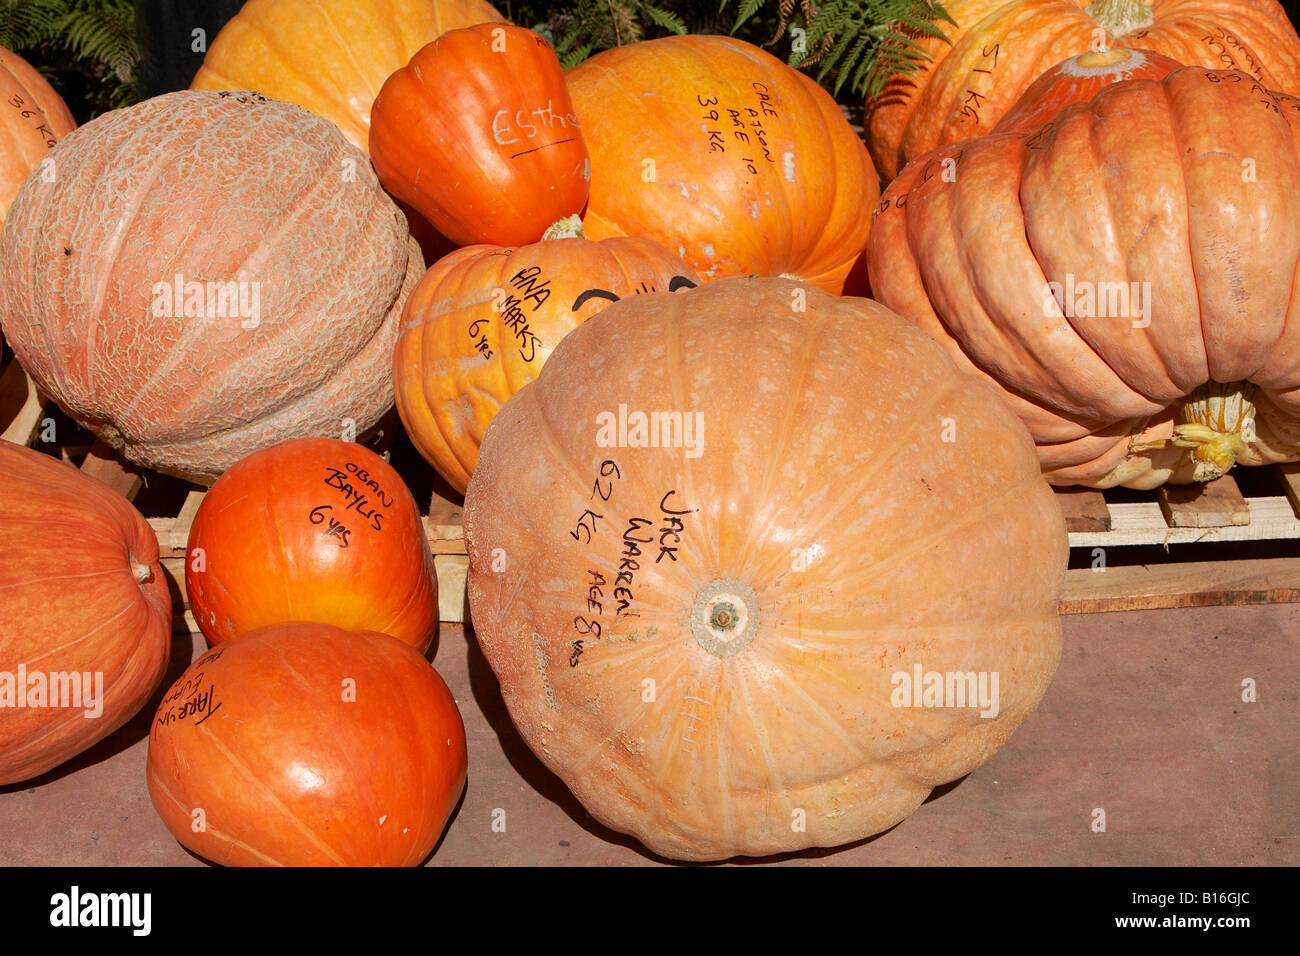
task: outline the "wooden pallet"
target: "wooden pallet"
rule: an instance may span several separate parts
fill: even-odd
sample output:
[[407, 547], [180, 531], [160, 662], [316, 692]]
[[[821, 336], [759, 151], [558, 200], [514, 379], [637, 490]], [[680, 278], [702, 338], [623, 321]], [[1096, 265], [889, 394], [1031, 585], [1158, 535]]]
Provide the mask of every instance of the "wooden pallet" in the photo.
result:
[[[1300, 463], [1250, 470], [1251, 493], [1244, 493], [1232, 474], [1204, 486], [1168, 487], [1146, 493], [1069, 488], [1058, 489], [1076, 565], [1067, 571], [1060, 610], [1071, 613], [1213, 605], [1300, 602]], [[128, 464], [92, 436], [83, 433], [57, 444], [58, 453], [135, 502], [158, 535], [163, 567], [173, 584], [177, 627], [198, 632], [184, 596], [184, 560], [189, 529], [205, 490], [170, 477], [144, 472]], [[366, 443], [381, 453], [407, 451], [405, 468], [396, 455], [392, 463], [420, 499], [430, 503], [422, 515], [438, 575], [441, 621], [462, 622], [468, 619], [465, 583], [468, 565], [461, 522], [461, 500], [415, 456], [393, 415]], [[22, 444], [36, 445], [58, 410], [44, 401], [16, 361], [0, 369], [0, 437]], [[1268, 541], [1297, 543], [1295, 554], [1214, 560], [1123, 561], [1123, 550], [1152, 546]]]

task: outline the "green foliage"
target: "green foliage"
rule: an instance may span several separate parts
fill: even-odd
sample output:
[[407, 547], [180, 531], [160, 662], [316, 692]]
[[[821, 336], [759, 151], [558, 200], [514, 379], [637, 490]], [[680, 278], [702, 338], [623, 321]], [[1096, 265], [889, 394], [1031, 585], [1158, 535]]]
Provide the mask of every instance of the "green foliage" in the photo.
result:
[[136, 73], [139, 57], [132, 0], [0, 0], [0, 44], [18, 53], [38, 68], [68, 103], [79, 123], [106, 111], [137, 101]]
[[[788, 32], [792, 35], [788, 64], [808, 71], [816, 66], [816, 79], [837, 95], [847, 86], [853, 93], [873, 98], [879, 95], [892, 74], [910, 74], [924, 65], [930, 57], [916, 41], [924, 37], [945, 38], [938, 21], [956, 24], [938, 0], [823, 0], [815, 5], [809, 0], [777, 0], [778, 33], [763, 45], [772, 46]], [[769, 0], [741, 0], [732, 32], [736, 33], [767, 5]], [[720, 0], [724, 10], [731, 0]]]
[[566, 70], [599, 50], [671, 33], [729, 33], [750, 42], [778, 50], [791, 65], [805, 70], [838, 96], [850, 92], [860, 97], [878, 95], [891, 74], [913, 72], [929, 59], [916, 40], [927, 36], [944, 37], [939, 22], [954, 23], [939, 0], [657, 0], [652, 4], [634, 0], [569, 0], [560, 6], [546, 0], [508, 0], [498, 6], [509, 19], [543, 33], [552, 41]]

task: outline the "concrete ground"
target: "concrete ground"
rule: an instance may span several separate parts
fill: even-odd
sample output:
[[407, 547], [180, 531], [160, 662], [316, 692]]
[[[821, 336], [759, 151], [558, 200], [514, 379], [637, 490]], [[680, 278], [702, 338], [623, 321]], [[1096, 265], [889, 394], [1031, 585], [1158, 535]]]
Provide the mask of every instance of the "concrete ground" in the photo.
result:
[[[1114, 613], [1065, 617], [1062, 663], [1044, 701], [989, 762], [959, 781], [942, 787], [911, 817], [885, 834], [845, 847], [765, 860], [779, 865], [1300, 865], [1300, 604]], [[506, 714], [494, 677], [471, 636], [458, 626], [443, 625], [435, 664], [455, 694], [467, 726], [470, 766], [467, 791], [429, 865], [637, 865], [662, 863], [632, 840], [596, 825], [562, 784], [530, 754]], [[40, 779], [0, 789], [0, 866], [203, 866], [171, 837], [152, 808], [145, 785], [146, 733], [161, 690], [144, 712], [105, 741]], [[201, 638], [178, 637], [166, 687], [204, 648]], [[506, 810], [506, 832], [495, 832], [491, 823], [496, 809]], [[1257, 702], [1243, 702], [1243, 680], [1257, 687]], [[1094, 832], [1097, 809], [1105, 812], [1105, 832]]]

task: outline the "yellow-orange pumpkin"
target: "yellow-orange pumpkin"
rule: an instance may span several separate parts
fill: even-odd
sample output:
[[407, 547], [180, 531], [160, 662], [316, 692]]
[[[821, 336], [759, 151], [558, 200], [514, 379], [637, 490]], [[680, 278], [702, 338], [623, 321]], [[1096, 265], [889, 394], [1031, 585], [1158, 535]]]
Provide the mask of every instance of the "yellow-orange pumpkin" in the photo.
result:
[[485, 0], [249, 0], [213, 41], [190, 87], [197, 90], [254, 90], [274, 99], [294, 103], [334, 122], [353, 145], [366, 152], [372, 105], [386, 78], [407, 64], [419, 49], [445, 32], [487, 21], [505, 22], [500, 13]]
[[394, 360], [395, 395], [399, 414], [416, 447], [455, 489], [463, 493], [475, 466], [482, 436], [497, 410], [512, 395], [534, 379], [562, 336], [614, 301], [631, 295], [693, 287], [700, 280], [691, 267], [652, 240], [633, 237], [615, 237], [597, 242], [582, 238], [580, 229], [559, 228], [546, 240], [516, 249], [479, 245], [458, 250], [432, 266], [408, 298]]
[[[892, 826], [915, 810], [935, 786], [963, 775], [987, 760], [1042, 697], [1059, 655], [1058, 595], [1068, 549], [1060, 508], [1040, 475], [1029, 435], [991, 388], [960, 372], [934, 341], [870, 300], [837, 297], [789, 280], [730, 278], [680, 293], [638, 296], [613, 304], [564, 338], [534, 383], [511, 398], [490, 426], [464, 503], [473, 626], [520, 734], [598, 820], [673, 858], [705, 860], [844, 844]], [[968, 674], [998, 688], [996, 706], [930, 706], [901, 690], [919, 668], [923, 674]]]
[[605, 51], [578, 65], [568, 73], [570, 90], [591, 158], [592, 180], [584, 227], [589, 239], [634, 234], [654, 239], [689, 262], [704, 280], [736, 275], [790, 275], [839, 294], [866, 244], [870, 218], [863, 212], [878, 196], [879, 185], [865, 148], [830, 95], [811, 80], [757, 47], [729, 37], [690, 35], [645, 41]]
[[0, 785], [34, 778], [76, 755], [116, 730], [142, 708], [163, 677], [171, 646], [171, 599], [159, 559], [158, 540], [148, 523], [124, 497], [58, 459], [0, 440]]

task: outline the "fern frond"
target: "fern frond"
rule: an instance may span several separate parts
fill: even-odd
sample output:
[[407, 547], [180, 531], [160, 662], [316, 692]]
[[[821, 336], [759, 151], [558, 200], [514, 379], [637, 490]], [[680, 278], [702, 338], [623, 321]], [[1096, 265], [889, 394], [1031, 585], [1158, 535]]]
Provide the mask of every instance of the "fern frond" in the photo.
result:
[[645, 3], [640, 7], [644, 13], [652, 22], [676, 35], [684, 35], [688, 32], [685, 22], [676, 14]]

